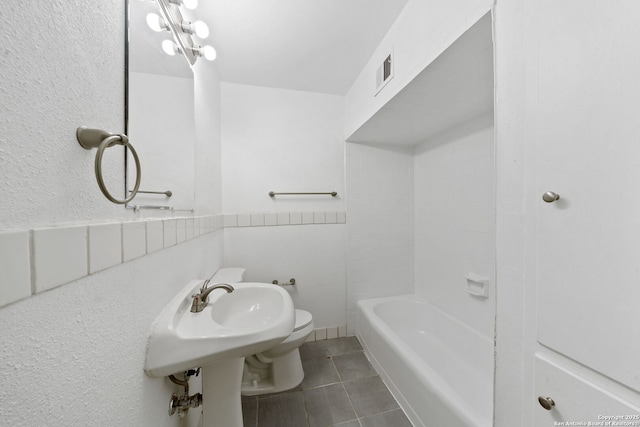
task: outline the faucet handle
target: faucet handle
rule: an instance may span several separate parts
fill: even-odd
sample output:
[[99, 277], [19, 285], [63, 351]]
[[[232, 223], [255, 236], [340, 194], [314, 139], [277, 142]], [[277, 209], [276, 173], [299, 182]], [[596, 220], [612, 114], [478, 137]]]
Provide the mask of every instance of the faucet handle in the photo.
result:
[[200, 289], [200, 292], [204, 292], [207, 288], [211, 279], [208, 279], [204, 281]]

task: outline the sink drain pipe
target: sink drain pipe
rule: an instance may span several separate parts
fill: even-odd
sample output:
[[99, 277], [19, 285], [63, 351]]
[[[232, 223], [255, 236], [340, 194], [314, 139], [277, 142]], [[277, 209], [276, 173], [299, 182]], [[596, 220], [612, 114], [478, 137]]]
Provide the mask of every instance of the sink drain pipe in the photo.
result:
[[174, 393], [171, 398], [168, 412], [170, 416], [174, 415], [177, 412], [179, 418], [183, 418], [187, 413], [190, 408], [196, 408], [202, 404], [202, 393], [197, 393], [192, 396], [189, 396], [189, 386], [188, 381], [190, 376], [194, 375], [198, 376], [200, 369], [196, 370], [190, 370], [185, 372], [184, 375], [185, 379], [181, 380], [172, 375], [167, 377], [175, 384], [184, 387], [184, 394], [179, 396]]

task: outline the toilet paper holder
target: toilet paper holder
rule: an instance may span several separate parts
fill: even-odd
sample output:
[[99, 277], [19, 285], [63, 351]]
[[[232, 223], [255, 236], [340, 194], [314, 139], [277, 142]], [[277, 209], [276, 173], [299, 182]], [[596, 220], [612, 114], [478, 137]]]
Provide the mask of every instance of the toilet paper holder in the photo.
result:
[[296, 282], [295, 278], [291, 278], [289, 282], [285, 283], [281, 283], [274, 279], [272, 282], [272, 284], [282, 286], [291, 286], [296, 284]]

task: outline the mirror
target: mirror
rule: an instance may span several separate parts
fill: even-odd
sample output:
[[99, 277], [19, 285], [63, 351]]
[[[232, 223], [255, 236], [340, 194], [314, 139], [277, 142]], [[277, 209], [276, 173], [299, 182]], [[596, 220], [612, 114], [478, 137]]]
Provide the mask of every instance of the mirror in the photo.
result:
[[[159, 209], [192, 210], [195, 206], [195, 126], [194, 79], [192, 69], [181, 55], [171, 56], [162, 51], [162, 41], [172, 39], [169, 31], [155, 32], [145, 23], [148, 13], [160, 14], [157, 2], [150, 0], [128, 0], [126, 94], [125, 110], [126, 132], [140, 159], [142, 172], [140, 191], [127, 207], [146, 209]], [[125, 168], [126, 195], [132, 188], [135, 177], [135, 166], [129, 161]]]

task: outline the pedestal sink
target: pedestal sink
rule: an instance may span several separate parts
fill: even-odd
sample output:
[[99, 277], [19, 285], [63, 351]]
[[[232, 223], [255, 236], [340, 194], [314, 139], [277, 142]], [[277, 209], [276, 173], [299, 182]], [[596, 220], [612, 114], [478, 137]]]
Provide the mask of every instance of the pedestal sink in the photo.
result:
[[244, 357], [265, 351], [289, 336], [295, 324], [295, 310], [289, 294], [278, 285], [250, 282], [232, 284], [235, 290], [229, 293], [222, 289], [213, 291], [209, 296], [209, 304], [199, 313], [190, 312], [192, 295], [197, 293], [203, 281], [192, 281], [166, 306], [150, 328], [144, 371], [151, 377], [163, 377], [198, 367], [202, 367], [203, 395], [203, 427], [242, 427], [241, 397], [240, 392]]

